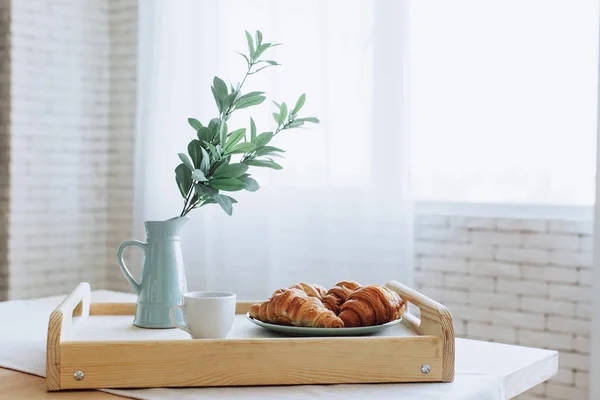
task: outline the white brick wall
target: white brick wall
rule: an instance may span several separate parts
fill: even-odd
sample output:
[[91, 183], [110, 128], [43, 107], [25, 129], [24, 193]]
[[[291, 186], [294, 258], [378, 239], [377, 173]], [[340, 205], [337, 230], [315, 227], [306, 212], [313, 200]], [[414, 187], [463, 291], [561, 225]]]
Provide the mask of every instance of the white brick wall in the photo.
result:
[[416, 218], [417, 235], [415, 283], [423, 292], [448, 305], [455, 321], [455, 329], [458, 336], [498, 342], [548, 348], [558, 350], [560, 370], [556, 377], [522, 395], [519, 399], [587, 399], [589, 372], [589, 345], [592, 248], [592, 223], [588, 221], [557, 221], [422, 215]]
[[105, 250], [106, 245], [107, 159], [109, 96], [109, 46], [107, 1], [70, 1], [40, 0], [36, 1], [13, 1], [11, 12], [11, 79], [10, 226], [9, 249], [10, 281], [9, 298], [40, 296], [69, 291], [80, 281], [88, 281], [94, 286], [105, 286]]
[[8, 231], [0, 235], [0, 253], [6, 260], [0, 259], [0, 297], [21, 298], [68, 292], [80, 281], [89, 281], [95, 289], [106, 287], [112, 272], [116, 270], [115, 251], [118, 242], [131, 236], [133, 174], [132, 169], [134, 131], [137, 0], [53, 0], [13, 1], [1, 0], [0, 11], [2, 25], [0, 43], [3, 49], [0, 66], [3, 85], [0, 89], [0, 150], [0, 168], [6, 172], [1, 186], [2, 224]]
[[[111, 44], [110, 59], [110, 105], [108, 155], [108, 237], [106, 251], [106, 269], [107, 287], [113, 290], [132, 291], [131, 287], [124, 278], [116, 262], [116, 250], [122, 241], [133, 238], [134, 160], [134, 153], [136, 98], [137, 53], [138, 0], [109, 0], [110, 39]], [[141, 276], [139, 263], [135, 264], [127, 253], [126, 258], [134, 276]]]
[[10, 73], [11, 69], [10, 56], [10, 0], [0, 0], [0, 301], [6, 300], [8, 296], [9, 275], [8, 252], [9, 223], [10, 207], [10, 141]]

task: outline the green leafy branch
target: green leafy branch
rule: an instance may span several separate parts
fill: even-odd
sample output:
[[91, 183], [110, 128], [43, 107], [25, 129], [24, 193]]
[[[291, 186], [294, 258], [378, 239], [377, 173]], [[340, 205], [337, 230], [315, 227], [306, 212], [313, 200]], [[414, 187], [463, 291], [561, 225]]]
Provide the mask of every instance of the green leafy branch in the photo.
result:
[[[246, 128], [240, 128], [229, 132], [227, 123], [232, 113], [238, 110], [262, 104], [266, 98], [265, 93], [258, 91], [242, 94], [242, 88], [248, 77], [270, 67], [281, 65], [272, 60], [264, 60], [260, 57], [269, 49], [279, 45], [263, 41], [262, 32], [256, 31], [254, 38], [247, 31], [248, 54], [239, 53], [247, 62], [247, 70], [241, 82], [235, 87], [227, 84], [218, 77], [214, 78], [211, 88], [219, 114], [218, 118], [213, 118], [206, 127], [196, 118], [189, 118], [188, 122], [197, 133], [197, 139], [193, 139], [187, 146], [188, 153], [178, 153], [181, 163], [175, 169], [176, 182], [185, 203], [179, 216], [184, 216], [193, 210], [209, 204], [218, 204], [228, 215], [232, 215], [233, 205], [238, 202], [233, 198], [222, 193], [243, 190], [253, 192], [259, 189], [259, 183], [248, 174], [249, 167], [263, 167], [279, 170], [283, 167], [272, 159], [281, 156], [286, 151], [268, 144], [281, 131], [302, 127], [306, 123], [320, 123], [316, 117], [299, 118], [298, 114], [307, 99], [304, 93], [299, 97], [293, 109], [289, 110], [285, 102], [281, 104], [274, 102], [278, 110], [272, 114], [277, 126], [275, 130], [258, 134], [254, 118], [250, 118], [250, 141], [247, 140]], [[231, 162], [234, 157], [239, 157], [239, 162]]]

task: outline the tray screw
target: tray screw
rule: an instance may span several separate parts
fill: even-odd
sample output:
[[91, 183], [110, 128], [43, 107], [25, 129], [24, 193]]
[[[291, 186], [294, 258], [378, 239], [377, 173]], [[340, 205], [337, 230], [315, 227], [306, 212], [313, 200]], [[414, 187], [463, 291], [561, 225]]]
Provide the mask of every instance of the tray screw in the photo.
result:
[[421, 372], [424, 374], [428, 374], [431, 370], [431, 368], [429, 364], [423, 364], [421, 368]]
[[74, 379], [78, 381], [80, 381], [84, 379], [84, 372], [80, 370], [77, 370], [73, 375]]

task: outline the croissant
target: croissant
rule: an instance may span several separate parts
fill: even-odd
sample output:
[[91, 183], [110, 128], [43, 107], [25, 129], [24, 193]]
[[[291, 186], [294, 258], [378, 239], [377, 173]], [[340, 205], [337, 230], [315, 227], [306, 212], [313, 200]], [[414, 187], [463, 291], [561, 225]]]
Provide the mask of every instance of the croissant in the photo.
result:
[[[293, 285], [288, 288], [291, 289], [298, 289], [306, 293], [310, 297], [315, 297], [321, 300], [327, 291], [323, 286], [316, 284], [312, 284], [301, 282]], [[287, 289], [278, 289], [272, 294], [274, 295], [282, 292]]]
[[342, 320], [335, 315], [332, 311], [326, 309], [320, 300], [314, 297], [310, 297], [303, 290], [295, 289], [283, 289], [268, 300], [261, 303], [252, 305], [249, 311], [250, 316], [261, 321], [269, 323], [307, 327], [332, 328], [340, 328], [344, 326]]
[[339, 317], [343, 322], [345, 327], [353, 327], [379, 325], [398, 319], [402, 315], [406, 308], [406, 302], [395, 292], [379, 285], [370, 285], [358, 289], [352, 292], [341, 306], [340, 310]]
[[340, 307], [346, 300], [349, 295], [361, 285], [356, 282], [352, 281], [340, 281], [332, 288], [326, 293], [322, 300], [323, 303], [326, 308], [332, 311], [337, 315], [338, 315], [340, 311]]

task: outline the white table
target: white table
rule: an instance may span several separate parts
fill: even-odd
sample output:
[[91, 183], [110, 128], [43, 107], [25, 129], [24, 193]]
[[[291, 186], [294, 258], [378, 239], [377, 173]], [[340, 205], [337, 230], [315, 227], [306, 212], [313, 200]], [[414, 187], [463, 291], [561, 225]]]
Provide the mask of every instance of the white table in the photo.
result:
[[[335, 385], [310, 386], [179, 389], [111, 390], [107, 392], [132, 398], [147, 399], [172, 398], [183, 399], [222, 398], [238, 399], [295, 398], [336, 398], [365, 399], [379, 398], [410, 399], [491, 399], [511, 398], [541, 383], [557, 373], [558, 365], [558, 353], [553, 351], [463, 339], [456, 339], [456, 379], [453, 383], [415, 384]], [[0, 367], [18, 370], [41, 376], [45, 376], [45, 345], [48, 316], [65, 296], [58, 296], [41, 299], [0, 303], [0, 317], [3, 322], [0, 329]], [[135, 295], [106, 291], [94, 291], [91, 298], [95, 302], [135, 302]], [[0, 390], [18, 390], [14, 375], [0, 373]], [[46, 398], [47, 394], [39, 384], [39, 393], [27, 392], [29, 398]], [[52, 393], [52, 397], [70, 396], [74, 393]]]

